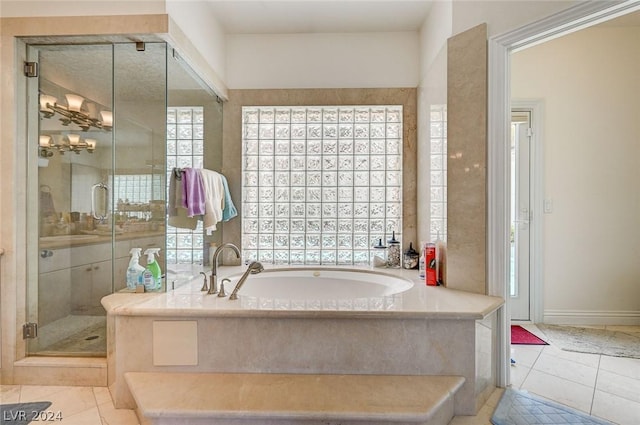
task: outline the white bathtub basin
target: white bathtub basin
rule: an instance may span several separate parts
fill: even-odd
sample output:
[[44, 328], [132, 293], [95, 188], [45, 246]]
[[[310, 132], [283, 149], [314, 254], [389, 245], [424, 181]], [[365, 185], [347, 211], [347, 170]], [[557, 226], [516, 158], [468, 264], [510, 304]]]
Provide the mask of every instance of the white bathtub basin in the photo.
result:
[[[266, 270], [258, 274], [250, 275], [238, 293], [242, 297], [254, 297], [262, 299], [317, 300], [341, 300], [386, 297], [406, 291], [412, 287], [414, 283], [409, 280], [377, 272], [357, 270], [328, 268], [293, 268], [291, 269], [278, 269]], [[233, 285], [228, 288], [230, 292], [241, 275], [236, 275], [231, 277]]]

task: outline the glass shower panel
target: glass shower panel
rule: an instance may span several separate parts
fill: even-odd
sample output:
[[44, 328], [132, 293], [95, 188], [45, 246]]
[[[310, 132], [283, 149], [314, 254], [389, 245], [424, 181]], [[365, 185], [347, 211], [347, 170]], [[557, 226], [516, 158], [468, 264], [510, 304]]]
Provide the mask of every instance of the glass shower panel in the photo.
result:
[[[222, 172], [222, 102], [215, 94], [180, 57], [178, 53], [170, 49], [167, 64], [168, 83], [167, 88], [167, 180], [169, 180], [174, 168], [205, 168]], [[195, 272], [191, 264], [210, 265], [209, 259], [212, 254], [212, 247], [219, 246], [222, 242], [221, 232], [215, 232], [211, 235], [205, 235], [202, 221], [198, 220], [196, 224], [186, 223], [175, 217], [169, 217], [167, 228], [167, 284], [180, 284]]]
[[106, 353], [105, 313], [99, 299], [113, 291], [112, 266], [112, 235], [109, 193], [111, 185], [109, 179], [112, 163], [113, 132], [111, 114], [113, 110], [112, 95], [112, 45], [58, 45], [54, 46], [29, 46], [29, 58], [39, 63], [40, 77], [29, 80], [30, 99], [39, 99], [30, 103], [33, 113], [29, 121], [31, 147], [37, 150], [37, 217], [28, 218], [38, 232], [38, 255], [29, 256], [38, 260], [37, 274], [32, 270], [27, 288], [28, 302], [27, 319], [38, 326], [38, 337], [27, 341], [28, 354], [102, 356]]
[[132, 247], [142, 249], [141, 264], [146, 265], [145, 250], [152, 248], [161, 248], [157, 259], [164, 274], [166, 267], [165, 237], [166, 171], [167, 51], [166, 43], [114, 44], [114, 121], [118, 124], [114, 133], [115, 142], [113, 180], [114, 229], [115, 236], [114, 255], [114, 283], [116, 291], [126, 288], [126, 272]]

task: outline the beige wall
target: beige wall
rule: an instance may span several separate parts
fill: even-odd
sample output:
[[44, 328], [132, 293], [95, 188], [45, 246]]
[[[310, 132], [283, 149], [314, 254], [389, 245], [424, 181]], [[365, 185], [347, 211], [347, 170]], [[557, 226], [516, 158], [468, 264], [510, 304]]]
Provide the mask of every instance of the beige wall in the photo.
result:
[[11, 17], [58, 16], [97, 16], [116, 15], [149, 14], [165, 13], [165, 0], [138, 0], [116, 1], [80, 1], [64, 0], [60, 1], [40, 0], [2, 0], [0, 7], [0, 16], [5, 17]]
[[543, 232], [543, 285], [545, 322], [596, 323], [603, 321], [618, 323], [640, 317], [640, 193], [637, 187], [640, 182], [640, 72], [640, 27], [602, 27], [588, 29], [515, 53], [512, 58], [512, 99], [541, 99], [544, 107], [543, 158], [544, 198], [553, 202], [553, 211], [544, 215]]
[[357, 88], [416, 87], [419, 80], [419, 40], [417, 31], [409, 32], [353, 33], [264, 34], [232, 34], [227, 37], [227, 84], [230, 89], [282, 89], [305, 88]]
[[487, 23], [487, 33], [489, 37], [517, 29], [525, 25], [547, 17], [580, 3], [585, 3], [585, 1], [565, 0], [542, 1], [538, 0], [509, 0], [487, 1], [465, 0], [452, 0], [453, 26], [453, 35], [471, 28], [483, 22]]
[[[226, 97], [226, 68], [227, 44], [224, 30], [218, 22], [210, 7], [209, 2], [201, 1], [166, 0], [166, 12], [179, 27], [196, 51], [189, 55], [188, 61], [194, 69], [202, 69], [206, 68], [198, 65], [196, 58], [201, 57], [211, 70], [211, 75], [202, 73], [201, 77], [216, 90], [221, 97]], [[188, 53], [183, 51], [183, 55]]]

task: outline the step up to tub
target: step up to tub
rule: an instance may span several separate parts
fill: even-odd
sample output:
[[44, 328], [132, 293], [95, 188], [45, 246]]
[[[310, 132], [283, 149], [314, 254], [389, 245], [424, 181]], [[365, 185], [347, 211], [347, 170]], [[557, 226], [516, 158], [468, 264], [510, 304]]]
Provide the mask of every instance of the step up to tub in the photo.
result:
[[465, 380], [456, 376], [341, 375], [209, 373], [172, 373], [128, 372], [124, 376], [135, 401], [143, 425], [202, 425], [206, 424], [235, 425], [291, 425], [295, 424], [332, 425], [366, 424], [371, 425], [395, 424], [446, 425], [453, 416], [453, 397]]

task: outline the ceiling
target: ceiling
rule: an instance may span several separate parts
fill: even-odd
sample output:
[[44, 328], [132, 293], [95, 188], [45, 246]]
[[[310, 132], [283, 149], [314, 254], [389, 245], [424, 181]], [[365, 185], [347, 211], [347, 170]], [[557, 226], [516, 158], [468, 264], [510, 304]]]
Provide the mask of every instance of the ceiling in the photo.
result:
[[415, 31], [419, 30], [435, 0], [290, 0], [286, 1], [276, 0], [249, 1], [231, 0], [208, 0], [216, 18], [227, 34], [256, 34], [373, 32]]
[[[418, 30], [427, 15], [434, 0], [411, 1], [407, 0], [291, 0], [287, 1], [271, 0], [208, 0], [221, 24], [230, 33], [274, 33], [412, 31]], [[111, 103], [111, 85], [103, 82], [111, 80], [111, 47], [102, 43], [112, 41], [116, 44], [118, 64], [126, 66], [126, 70], [118, 75], [119, 99], [132, 100], [153, 97], [162, 99], [164, 95], [164, 66], [168, 64], [170, 90], [202, 90], [203, 84], [177, 60], [159, 60], [150, 51], [158, 49], [154, 43], [148, 44], [147, 52], [137, 52], [133, 43], [122, 43], [129, 40], [96, 40], [96, 45], [86, 44], [71, 46], [51, 45], [44, 47], [40, 58], [44, 69], [57, 71], [49, 78], [61, 86], [74, 87], [77, 92], [89, 92], [94, 101], [105, 104]], [[640, 24], [640, 12], [635, 12], [601, 23], [602, 26], [636, 26]], [[140, 86], [139, 79], [128, 79], [125, 75], [144, 75], [145, 86]], [[44, 40], [30, 40], [32, 44], [49, 44]], [[56, 39], [57, 43], [65, 43], [60, 40]]]

